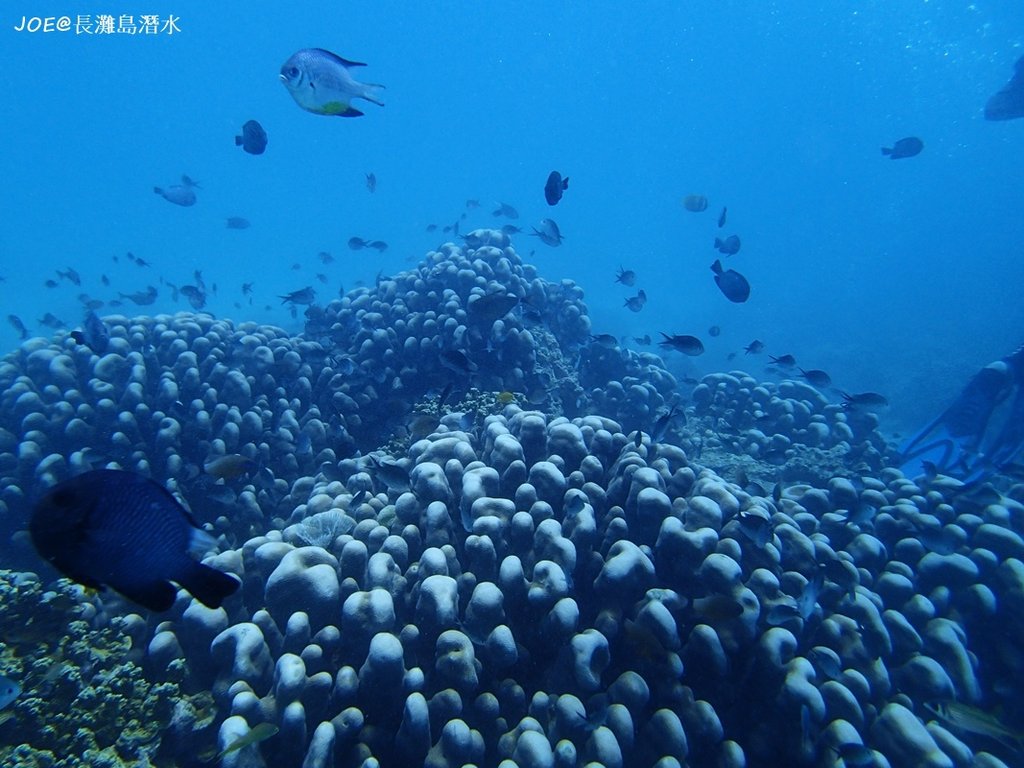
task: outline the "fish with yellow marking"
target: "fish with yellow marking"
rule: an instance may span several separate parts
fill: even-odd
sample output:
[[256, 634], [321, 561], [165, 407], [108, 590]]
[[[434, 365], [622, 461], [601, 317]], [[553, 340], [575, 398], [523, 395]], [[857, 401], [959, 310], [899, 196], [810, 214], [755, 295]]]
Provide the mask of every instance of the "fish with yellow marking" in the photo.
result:
[[281, 67], [280, 79], [298, 105], [307, 111], [320, 115], [350, 117], [361, 117], [364, 113], [352, 106], [352, 100], [359, 98], [384, 107], [379, 94], [384, 85], [369, 83], [361, 83], [353, 78], [351, 70], [366, 64], [347, 60], [329, 51], [319, 48], [301, 49], [291, 56]]

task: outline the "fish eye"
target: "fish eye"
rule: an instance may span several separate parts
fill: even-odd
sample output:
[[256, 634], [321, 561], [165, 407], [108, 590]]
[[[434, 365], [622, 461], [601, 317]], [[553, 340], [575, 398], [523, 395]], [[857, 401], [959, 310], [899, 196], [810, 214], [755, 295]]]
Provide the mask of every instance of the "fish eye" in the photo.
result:
[[298, 68], [294, 66], [286, 68], [285, 74], [290, 78], [295, 78], [298, 76], [299, 72]]

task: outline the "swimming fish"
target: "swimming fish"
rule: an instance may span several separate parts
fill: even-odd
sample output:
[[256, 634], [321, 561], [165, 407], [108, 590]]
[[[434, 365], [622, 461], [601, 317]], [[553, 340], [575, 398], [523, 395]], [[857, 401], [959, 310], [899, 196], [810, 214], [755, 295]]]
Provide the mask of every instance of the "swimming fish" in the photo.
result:
[[255, 155], [260, 155], [265, 151], [268, 139], [265, 131], [258, 121], [254, 120], [249, 120], [243, 125], [241, 135], [236, 135], [234, 139], [236, 146], [242, 146], [243, 150], [247, 153]]
[[674, 335], [670, 336], [662, 332], [663, 340], [659, 342], [659, 346], [665, 349], [674, 350], [690, 356], [696, 356], [704, 353], [704, 347], [701, 341], [697, 337], [690, 335]]
[[233, 480], [243, 476], [253, 474], [258, 468], [256, 462], [245, 456], [236, 453], [216, 457], [204, 463], [203, 468], [206, 473], [218, 479]]
[[889, 405], [887, 398], [880, 394], [872, 392], [868, 392], [852, 394], [841, 392], [843, 400], [843, 408], [847, 410], [862, 410], [872, 408], [883, 408]]
[[137, 305], [144, 306], [153, 304], [157, 296], [157, 289], [153, 286], [148, 286], [146, 291], [139, 291], [129, 294], [119, 293], [119, 297], [130, 300]]
[[189, 548], [208, 549], [216, 543], [161, 484], [127, 471], [103, 469], [90, 471], [57, 484], [35, 506], [29, 524], [32, 541], [40, 555], [68, 577], [95, 590], [108, 585], [132, 601], [157, 612], [173, 606], [178, 591], [171, 582], [181, 585], [207, 607], [216, 608], [240, 586], [236, 578], [203, 564], [189, 556]]
[[712, 337], [718, 337], [721, 333], [721, 328], [716, 325], [712, 325], [708, 330], [708, 334]]
[[635, 284], [636, 274], [633, 270], [625, 270], [620, 266], [617, 276], [615, 281], [629, 287], [633, 286]]
[[180, 185], [173, 185], [165, 189], [160, 187], [154, 187], [154, 192], [173, 204], [186, 207], [194, 205], [196, 201], [196, 196], [194, 190], [200, 188], [199, 184], [186, 175], [182, 175]]
[[736, 235], [731, 235], [723, 239], [715, 237], [714, 242], [714, 247], [720, 252], [728, 256], [734, 255], [740, 251], [741, 245], [740, 238]]
[[439, 355], [439, 361], [442, 366], [455, 373], [460, 375], [467, 376], [477, 370], [478, 366], [467, 357], [466, 354], [458, 350], [444, 350]]
[[366, 187], [370, 193], [374, 193], [376, 189], [377, 183], [376, 175], [372, 172], [369, 173], [365, 174], [366, 182]]
[[353, 236], [347, 242], [349, 248], [353, 250], [360, 250], [368, 246], [368, 241], [361, 238]]
[[18, 333], [21, 339], [25, 340], [29, 337], [29, 333], [23, 321], [17, 315], [9, 314], [8, 317], [8, 321], [11, 325]]
[[708, 208], [708, 199], [703, 195], [695, 194], [691, 194], [684, 197], [682, 202], [683, 206], [687, 211], [694, 212], [702, 212]]
[[263, 721], [251, 729], [246, 734], [236, 739], [228, 745], [217, 755], [216, 759], [220, 760], [227, 755], [251, 745], [259, 743], [272, 737], [279, 732], [278, 726]]
[[918, 155], [923, 149], [924, 145], [921, 139], [914, 137], [907, 137], [896, 141], [892, 148], [882, 147], [881, 151], [882, 154], [889, 157], [891, 160], [908, 158]]
[[81, 278], [78, 272], [74, 269], [68, 266], [65, 271], [57, 270], [56, 275], [57, 273], [58, 278], [65, 279], [77, 286], [81, 286]]
[[531, 234], [538, 237], [541, 241], [550, 246], [555, 247], [559, 246], [564, 238], [561, 234], [557, 224], [553, 219], [545, 218], [540, 223], [539, 229], [535, 228]]
[[91, 309], [85, 316], [82, 330], [71, 331], [70, 335], [78, 344], [86, 346], [98, 355], [105, 354], [109, 346], [110, 334], [105, 322]]
[[500, 202], [497, 209], [492, 212], [493, 216], [498, 217], [503, 216], [512, 219], [519, 219], [519, 212], [512, 206], [504, 202]]
[[366, 247], [372, 248], [382, 253], [388, 249], [388, 244], [384, 241], [377, 240], [373, 240], [366, 243]]
[[512, 294], [494, 293], [471, 300], [467, 306], [467, 313], [470, 318], [486, 325], [490, 325], [507, 314], [519, 303], [519, 298]]
[[790, 354], [785, 354], [777, 357], [769, 355], [770, 361], [769, 365], [774, 365], [786, 368], [794, 366], [796, 363], [795, 357]]
[[603, 333], [601, 334], [591, 335], [591, 340], [601, 346], [610, 349], [616, 348], [618, 344], [616, 337], [610, 334]]
[[733, 269], [724, 270], [719, 259], [710, 266], [715, 275], [714, 280], [726, 298], [735, 303], [745, 302], [750, 296], [750, 285], [745, 277]]
[[802, 377], [812, 385], [818, 387], [828, 387], [831, 383], [831, 378], [825, 371], [817, 369], [806, 370], [799, 368]]
[[959, 702], [939, 702], [934, 705], [923, 704], [926, 709], [959, 731], [989, 737], [1015, 751], [1020, 751], [1024, 742], [1024, 732], [1008, 727], [992, 714], [971, 705]]
[[759, 340], [755, 339], [749, 344], [745, 348], [745, 354], [758, 354], [764, 350], [765, 344]]
[[643, 346], [649, 346], [651, 343], [651, 338], [649, 334], [646, 334], [642, 337], [633, 337], [633, 341], [637, 344]]
[[38, 320], [39, 324], [55, 330], [66, 327], [67, 324], [48, 311], [43, 317]]
[[229, 229], [233, 229], [240, 230], [249, 228], [250, 222], [246, 219], [242, 217], [233, 216], [226, 219], [226, 227]]
[[285, 295], [278, 296], [282, 299], [282, 304], [287, 303], [306, 305], [312, 304], [315, 300], [316, 292], [312, 287], [308, 286], [302, 289], [294, 291]]
[[22, 692], [20, 685], [10, 678], [4, 675], [0, 674], [0, 709], [3, 709], [16, 699]]
[[283, 64], [280, 71], [280, 79], [295, 101], [300, 107], [315, 114], [330, 116], [353, 117], [363, 116], [362, 112], [351, 105], [352, 100], [359, 98], [383, 107], [379, 92], [384, 85], [357, 82], [352, 76], [350, 70], [355, 67], [365, 66], [364, 63], [350, 61], [323, 49], [313, 48], [299, 50]]
[[550, 206], [556, 205], [562, 198], [564, 191], [568, 189], [569, 183], [568, 177], [563, 178], [560, 173], [556, 171], [552, 171], [549, 175], [544, 189], [545, 199]]
[[634, 312], [638, 312], [642, 310], [647, 301], [647, 296], [644, 290], [641, 289], [636, 296], [627, 298], [624, 305]]
[[723, 207], [718, 219], [717, 224], [718, 228], [721, 228], [725, 226], [727, 219], [727, 207]]
[[1009, 82], [1000, 90], [988, 99], [984, 109], [984, 116], [986, 120], [997, 121], [1014, 119], [1024, 117], [1024, 55], [1015, 62], [1014, 73]]
[[395, 461], [381, 459], [369, 454], [368, 459], [374, 476], [385, 484], [389, 490], [408, 491], [410, 479], [408, 471]]

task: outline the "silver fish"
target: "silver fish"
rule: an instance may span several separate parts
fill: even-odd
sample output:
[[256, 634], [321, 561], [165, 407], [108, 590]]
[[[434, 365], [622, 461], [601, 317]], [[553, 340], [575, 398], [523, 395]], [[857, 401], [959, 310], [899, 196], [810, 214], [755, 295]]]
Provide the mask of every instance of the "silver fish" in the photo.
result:
[[283, 64], [280, 71], [280, 79], [298, 105], [307, 111], [320, 115], [348, 117], [361, 117], [364, 113], [350, 105], [353, 100], [358, 98], [383, 106], [378, 94], [384, 85], [358, 82], [351, 76], [350, 69], [366, 65], [364, 63], [347, 60], [325, 49], [313, 48], [299, 50]]
[[154, 187], [154, 192], [161, 196], [169, 202], [186, 207], [194, 205], [196, 201], [196, 196], [193, 190], [201, 187], [187, 175], [183, 175], [181, 185], [173, 185], [165, 189], [160, 187]]

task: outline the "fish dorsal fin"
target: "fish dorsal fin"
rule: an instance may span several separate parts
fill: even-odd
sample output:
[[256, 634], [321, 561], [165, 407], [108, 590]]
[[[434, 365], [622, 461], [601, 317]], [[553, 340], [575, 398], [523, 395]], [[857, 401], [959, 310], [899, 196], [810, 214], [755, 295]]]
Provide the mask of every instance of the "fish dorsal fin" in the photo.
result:
[[366, 66], [366, 63], [347, 60], [338, 55], [324, 49], [316, 48], [315, 50], [320, 52], [346, 67]]

